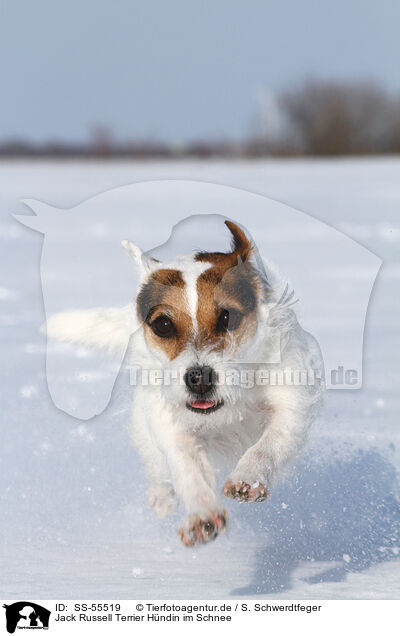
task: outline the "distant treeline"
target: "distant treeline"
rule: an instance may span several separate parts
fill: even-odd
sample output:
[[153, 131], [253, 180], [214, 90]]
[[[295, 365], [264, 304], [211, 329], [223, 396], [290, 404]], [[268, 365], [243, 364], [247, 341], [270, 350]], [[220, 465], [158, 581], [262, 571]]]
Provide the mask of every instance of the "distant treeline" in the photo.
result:
[[398, 95], [391, 95], [376, 84], [361, 82], [323, 82], [314, 80], [306, 83], [300, 87], [277, 94], [263, 108], [254, 132], [242, 141], [222, 140], [204, 140], [176, 144], [151, 140], [116, 142], [105, 127], [94, 128], [91, 141], [79, 143], [70, 143], [58, 141], [36, 144], [20, 140], [9, 140], [0, 144], [0, 157], [13, 158], [32, 158], [36, 157], [51, 158], [168, 158], [191, 157], [195, 158], [226, 157], [246, 158], [276, 156], [327, 156], [371, 154], [400, 153], [400, 99]]

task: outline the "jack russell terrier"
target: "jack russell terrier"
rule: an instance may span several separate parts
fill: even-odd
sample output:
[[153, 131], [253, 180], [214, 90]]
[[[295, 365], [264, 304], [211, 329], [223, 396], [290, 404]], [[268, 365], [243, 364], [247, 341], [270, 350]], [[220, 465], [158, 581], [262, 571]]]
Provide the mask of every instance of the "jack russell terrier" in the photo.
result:
[[[293, 303], [291, 294], [257, 266], [256, 249], [242, 228], [230, 221], [224, 221], [232, 237], [232, 247], [226, 252], [203, 252], [177, 257], [172, 262], [162, 263], [146, 255], [129, 241], [122, 242], [124, 248], [140, 269], [140, 288], [135, 302], [123, 308], [83, 310], [56, 314], [47, 321], [47, 336], [62, 340], [111, 349], [124, 346], [129, 338], [135, 361], [144, 370], [156, 371], [156, 381], [138, 384], [135, 389], [131, 425], [133, 443], [144, 461], [150, 482], [148, 493], [150, 503], [161, 517], [182, 503], [186, 516], [178, 534], [185, 546], [191, 546], [208, 542], [224, 531], [227, 523], [227, 515], [218, 495], [215, 471], [222, 468], [231, 471], [222, 488], [223, 495], [239, 502], [262, 502], [269, 496], [277, 475], [304, 443], [307, 432], [321, 405], [323, 390], [323, 363], [318, 345], [313, 337], [302, 329], [292, 308]], [[278, 341], [279, 362], [269, 362]], [[253, 383], [243, 382], [244, 371], [257, 379]]]

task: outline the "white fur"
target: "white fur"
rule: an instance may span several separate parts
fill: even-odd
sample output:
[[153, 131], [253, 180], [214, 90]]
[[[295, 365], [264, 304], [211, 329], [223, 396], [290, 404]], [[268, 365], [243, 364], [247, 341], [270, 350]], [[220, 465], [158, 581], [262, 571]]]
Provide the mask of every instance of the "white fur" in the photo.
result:
[[[223, 467], [230, 472], [228, 480], [234, 483], [244, 482], [252, 486], [261, 483], [269, 494], [278, 475], [303, 444], [310, 425], [318, 413], [324, 383], [296, 386], [255, 386], [251, 388], [224, 385], [217, 388], [217, 397], [224, 400], [224, 406], [213, 413], [205, 414], [194, 413], [186, 408], [187, 390], [183, 383], [173, 382], [159, 386], [137, 386], [134, 395], [131, 430], [133, 442], [144, 461], [150, 482], [149, 499], [158, 514], [167, 514], [181, 501], [186, 515], [186, 528], [190, 528], [191, 519], [215, 519], [215, 514], [225, 514], [217, 490], [214, 469]], [[232, 336], [232, 347], [222, 355], [210, 350], [197, 350], [192, 343], [171, 362], [159, 351], [152, 350], [145, 344], [142, 327], [138, 328], [132, 340], [135, 361], [144, 368], [178, 372], [199, 365], [208, 365], [220, 374], [230, 364], [267, 360], [276, 343], [280, 343], [280, 363], [255, 366], [281, 372], [288, 368], [316, 371], [323, 376], [323, 365], [318, 345], [314, 339], [301, 328], [289, 303], [282, 296], [283, 285], [273, 275], [269, 281], [273, 286], [266, 295], [259, 298], [257, 332], [251, 339], [238, 349]], [[53, 316], [48, 323], [47, 332], [50, 337], [109, 348], [115, 348], [137, 324], [132, 305], [120, 310], [116, 309], [70, 312]], [[141, 251], [126, 242], [124, 246], [142, 269], [142, 282], [155, 268], [166, 267], [180, 270], [187, 284], [189, 312], [194, 317], [198, 300], [194, 298], [196, 277], [210, 265], [206, 263], [194, 263], [192, 255], [162, 264], [143, 256]]]
[[67, 342], [74, 342], [86, 346], [100, 347], [111, 351], [124, 350], [128, 344], [130, 336], [139, 324], [132, 304], [122, 308], [94, 309], [69, 311], [55, 314], [48, 319], [42, 330], [48, 337]]
[[153, 270], [157, 265], [158, 261], [147, 256], [139, 247], [135, 245], [131, 242], [127, 240], [124, 240], [120, 243], [128, 255], [139, 267], [140, 272], [143, 278]]
[[197, 311], [198, 305], [197, 282], [198, 277], [207, 269], [212, 266], [210, 263], [202, 262], [196, 262], [191, 255], [188, 257], [183, 257], [183, 259], [176, 263], [177, 267], [182, 273], [185, 284], [185, 290], [188, 312], [191, 318], [194, 331], [195, 333], [197, 330]]

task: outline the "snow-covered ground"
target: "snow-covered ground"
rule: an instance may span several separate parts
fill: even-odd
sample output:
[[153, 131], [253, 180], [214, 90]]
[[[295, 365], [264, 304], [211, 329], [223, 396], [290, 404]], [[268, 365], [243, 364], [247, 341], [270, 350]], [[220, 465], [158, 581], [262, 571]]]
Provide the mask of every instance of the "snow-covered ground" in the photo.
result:
[[[399, 334], [400, 158], [234, 162], [0, 162], [0, 243], [1, 405], [0, 562], [0, 596], [4, 598], [224, 598], [229, 597], [310, 598], [400, 598], [400, 507], [397, 478], [400, 465], [399, 413]], [[364, 385], [360, 391], [329, 391], [323, 414], [314, 429], [307, 448], [267, 503], [252, 507], [227, 501], [231, 522], [230, 533], [208, 546], [190, 551], [179, 544], [176, 533], [180, 513], [160, 522], [148, 507], [145, 497], [146, 481], [140, 461], [130, 446], [127, 431], [129, 392], [125, 378], [119, 377], [109, 408], [94, 420], [78, 422], [55, 408], [49, 397], [45, 377], [45, 340], [38, 330], [44, 319], [39, 270], [42, 236], [21, 226], [11, 219], [10, 212], [26, 212], [19, 199], [36, 198], [60, 207], [70, 207], [106, 189], [137, 181], [162, 178], [197, 179], [244, 188], [283, 201], [347, 233], [385, 260], [371, 298], [365, 336]]]

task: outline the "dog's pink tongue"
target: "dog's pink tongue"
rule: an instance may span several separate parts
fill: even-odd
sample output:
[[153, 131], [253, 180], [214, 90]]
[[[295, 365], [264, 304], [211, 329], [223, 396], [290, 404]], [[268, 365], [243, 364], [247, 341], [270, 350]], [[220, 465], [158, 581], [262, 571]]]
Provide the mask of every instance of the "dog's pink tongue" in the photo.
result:
[[210, 401], [196, 400], [198, 401], [194, 401], [190, 402], [190, 406], [193, 408], [203, 409], [207, 409], [212, 407], [215, 406], [216, 402], [214, 401]]

